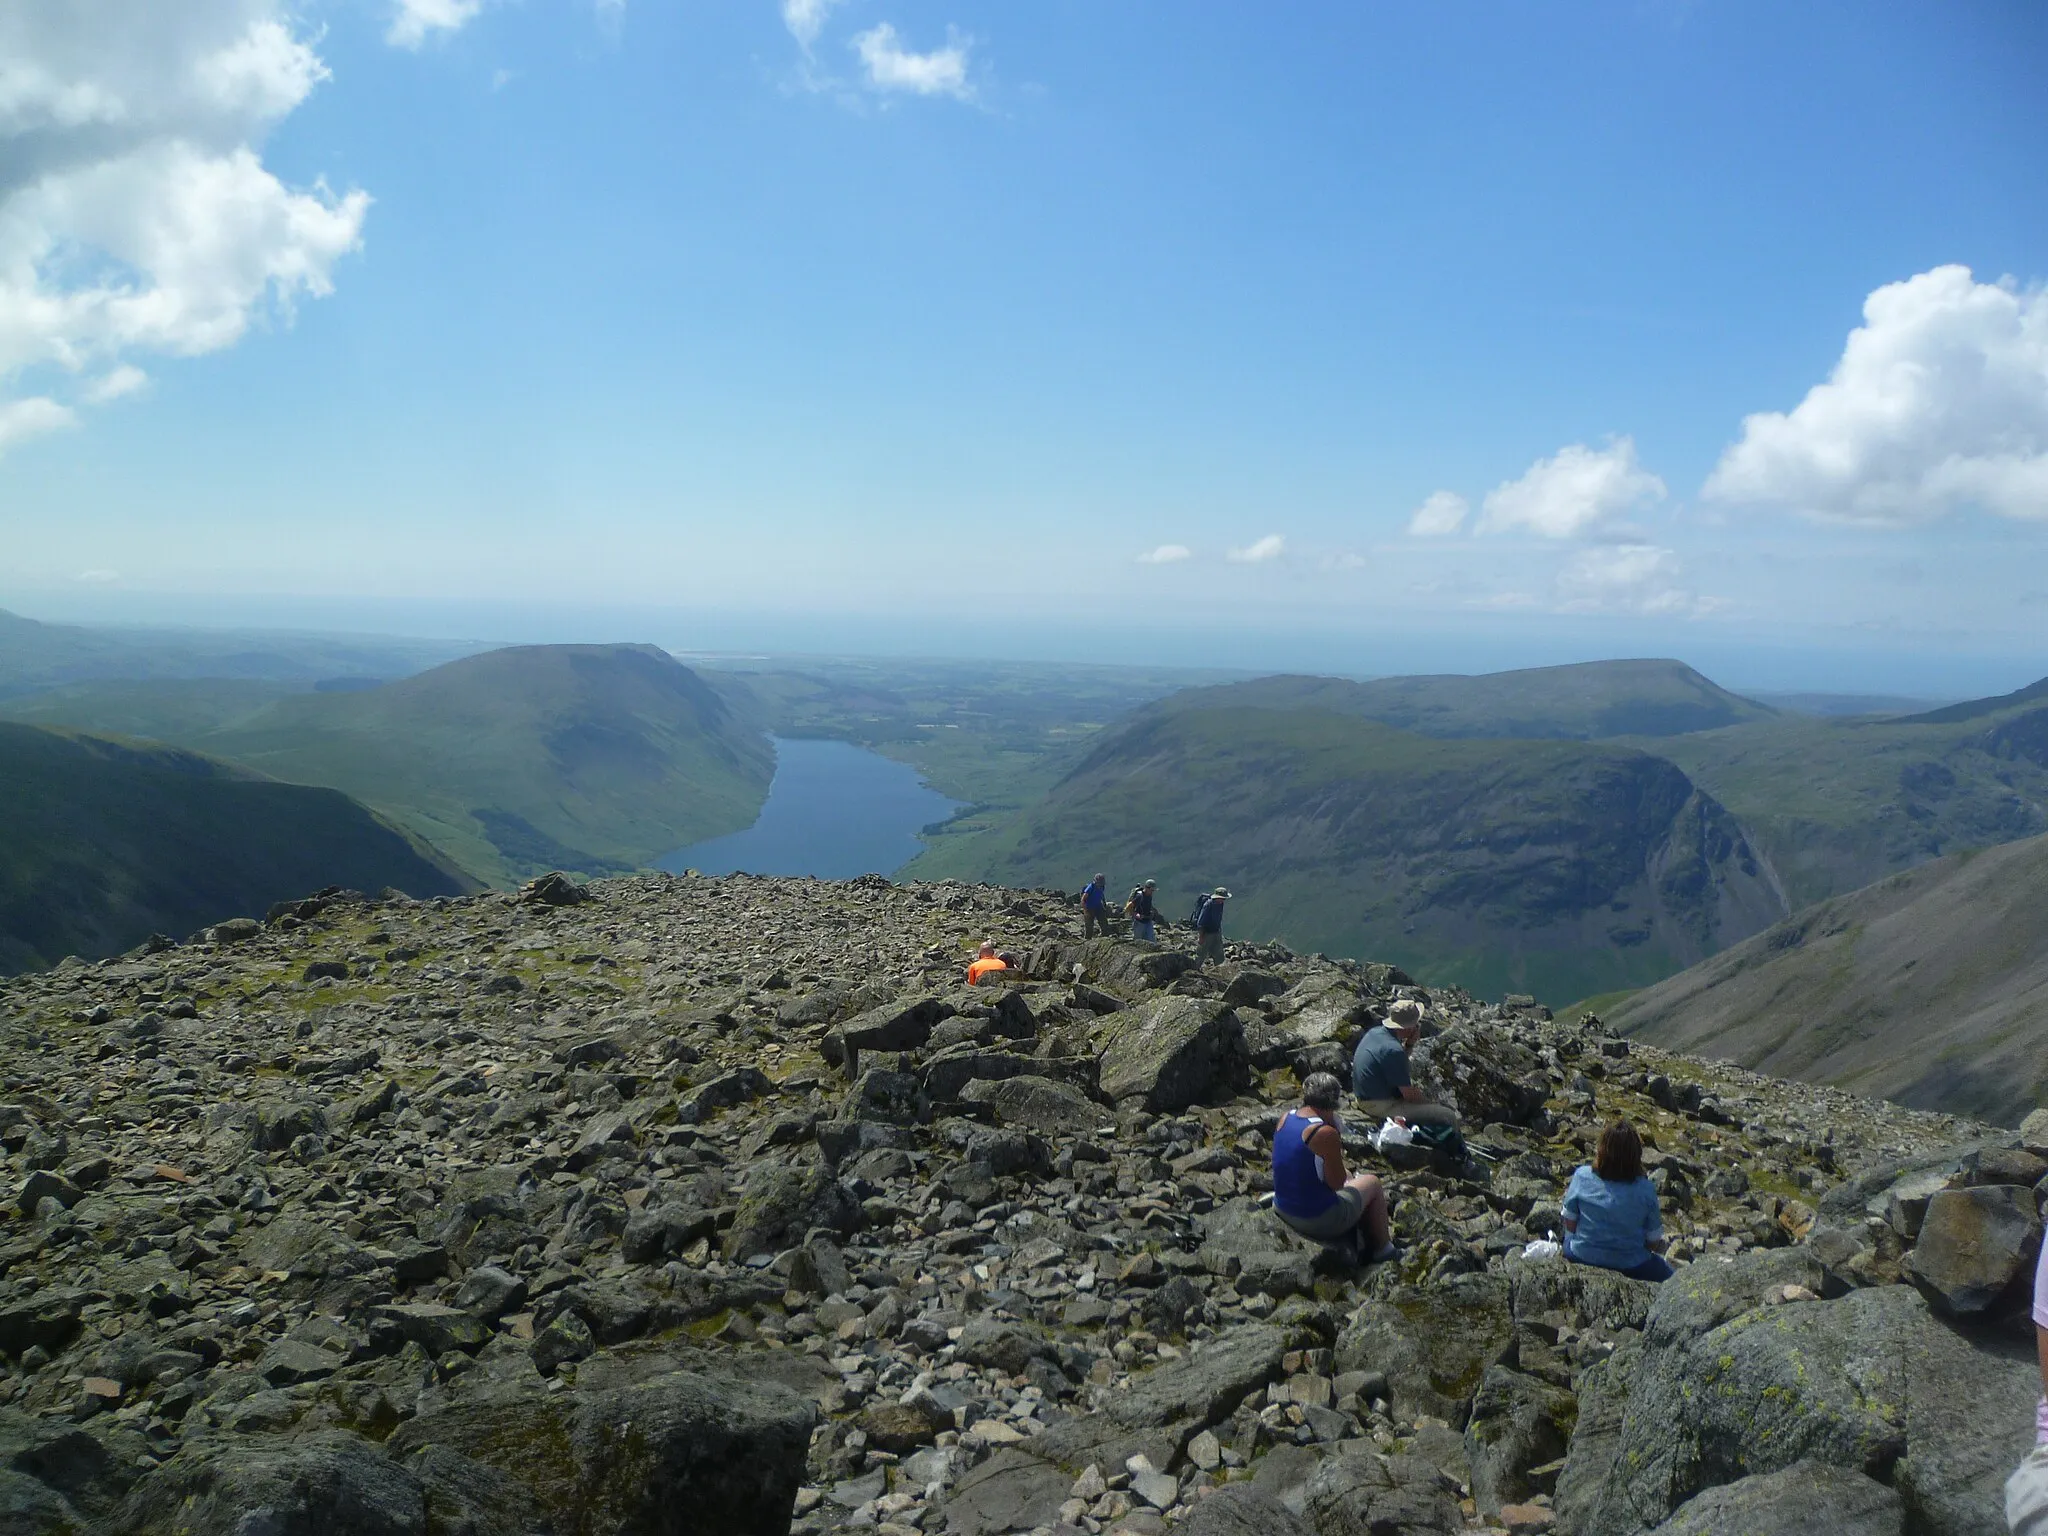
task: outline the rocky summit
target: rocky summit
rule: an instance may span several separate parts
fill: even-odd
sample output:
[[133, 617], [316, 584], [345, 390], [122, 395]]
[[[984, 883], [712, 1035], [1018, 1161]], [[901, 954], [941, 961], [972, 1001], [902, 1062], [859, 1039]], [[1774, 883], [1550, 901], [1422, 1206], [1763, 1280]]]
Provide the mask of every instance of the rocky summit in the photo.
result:
[[[2024, 1315], [2048, 1148], [2048, 1116], [2012, 1132], [1650, 1050], [1533, 1005], [1419, 987], [1398, 970], [1238, 943], [1205, 968], [1180, 946], [1079, 939], [1072, 897], [981, 886], [645, 876], [416, 903], [333, 891], [96, 965], [77, 962], [0, 983], [0, 1127], [12, 1197], [0, 1243], [0, 1530], [239, 1536], [784, 1532], [1158, 1532], [1404, 1536], [1459, 1532], [2001, 1532], [2000, 1482], [2030, 1444], [2038, 1377]], [[1308, 1071], [1340, 1068], [1355, 1035], [1401, 995], [1429, 1009], [1415, 1076], [1465, 1116], [1468, 1156], [1372, 1147], [1347, 1125], [1348, 1157], [1388, 1182], [1401, 1259], [1361, 1272], [1283, 1229], [1263, 1206], [1272, 1125]], [[1640, 1124], [1680, 1273], [1660, 1287], [1524, 1252], [1556, 1227], [1564, 1183], [1615, 1114]], [[984, 936], [1020, 957], [996, 985], [964, 989], [962, 964]]]

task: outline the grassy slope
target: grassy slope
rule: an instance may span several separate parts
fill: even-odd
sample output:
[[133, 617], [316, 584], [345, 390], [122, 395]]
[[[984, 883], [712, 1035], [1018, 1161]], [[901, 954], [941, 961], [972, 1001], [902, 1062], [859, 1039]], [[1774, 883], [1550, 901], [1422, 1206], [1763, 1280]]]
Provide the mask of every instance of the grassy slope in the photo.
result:
[[1590, 663], [1471, 676], [1443, 675], [1385, 678], [1362, 683], [1327, 677], [1283, 676], [1184, 692], [1166, 707], [1207, 708], [1220, 704], [1322, 711], [1364, 717], [1429, 737], [1596, 740], [1630, 735], [1659, 737], [1771, 718], [1774, 711], [1722, 689], [1682, 662], [1649, 659]]
[[68, 953], [99, 955], [125, 950], [156, 930], [179, 935], [233, 915], [260, 915], [271, 903], [335, 884], [373, 891], [392, 885], [416, 896], [454, 894], [472, 887], [466, 878], [357, 803], [334, 791], [270, 782], [181, 750], [0, 724], [0, 972], [51, 963]]
[[643, 865], [673, 848], [747, 826], [757, 813], [772, 773], [772, 753], [754, 725], [697, 675], [652, 646], [520, 646], [490, 651], [363, 693], [297, 694], [192, 743], [290, 782], [331, 784], [393, 815], [482, 877], [502, 883], [556, 865], [589, 872]]
[[1759, 1071], [1833, 1083], [1910, 1104], [2015, 1123], [2048, 1095], [2048, 1055], [2040, 1046], [2048, 1027], [2048, 835], [1969, 854], [1953, 855], [1816, 906], [1676, 977], [1635, 995], [1609, 1015], [1611, 1022], [1662, 1047], [1731, 1058]]
[[1232, 932], [1281, 936], [1297, 946], [1397, 960], [1431, 977], [1488, 992], [1531, 990], [1556, 1001], [1653, 979], [1780, 915], [1766, 884], [1744, 870], [1730, 830], [1671, 765], [1634, 750], [1569, 742], [1436, 741], [1347, 716], [1302, 709], [1198, 708], [1181, 701], [1145, 712], [1101, 746], [1042, 803], [967, 849], [938, 848], [912, 865], [909, 874], [940, 875], [955, 854], [968, 852], [976, 875], [1016, 884], [1078, 886], [1095, 866], [1111, 869], [1122, 885], [1148, 875], [1160, 879], [1172, 917], [1202, 888], [1220, 881], [1233, 886]]
[[9, 701], [0, 713], [82, 729], [150, 736], [240, 762], [276, 779], [339, 788], [403, 823], [482, 879], [499, 884], [555, 866], [588, 873], [639, 866], [685, 843], [745, 827], [757, 813], [773, 768], [759, 718], [656, 648], [632, 646], [547, 646], [490, 650], [366, 692], [312, 692], [237, 680], [106, 682], [75, 685]]

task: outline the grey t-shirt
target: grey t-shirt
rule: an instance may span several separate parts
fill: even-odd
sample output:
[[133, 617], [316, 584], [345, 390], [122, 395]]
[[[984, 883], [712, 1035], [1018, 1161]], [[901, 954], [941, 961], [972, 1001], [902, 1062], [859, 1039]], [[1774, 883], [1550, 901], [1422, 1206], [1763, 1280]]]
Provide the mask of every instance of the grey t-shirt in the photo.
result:
[[1375, 1025], [1364, 1033], [1355, 1051], [1352, 1072], [1353, 1093], [1362, 1100], [1390, 1100], [1400, 1098], [1400, 1089], [1412, 1083], [1407, 1055], [1398, 1036], [1386, 1027]]

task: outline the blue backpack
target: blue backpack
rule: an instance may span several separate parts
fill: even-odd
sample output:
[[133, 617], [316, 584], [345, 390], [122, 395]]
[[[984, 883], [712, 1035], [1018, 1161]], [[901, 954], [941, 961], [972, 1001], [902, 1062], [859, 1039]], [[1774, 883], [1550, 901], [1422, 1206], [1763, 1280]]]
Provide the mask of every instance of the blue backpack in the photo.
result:
[[1203, 916], [1212, 897], [1205, 895], [1199, 897], [1191, 915], [1190, 922], [1191, 927], [1199, 928]]

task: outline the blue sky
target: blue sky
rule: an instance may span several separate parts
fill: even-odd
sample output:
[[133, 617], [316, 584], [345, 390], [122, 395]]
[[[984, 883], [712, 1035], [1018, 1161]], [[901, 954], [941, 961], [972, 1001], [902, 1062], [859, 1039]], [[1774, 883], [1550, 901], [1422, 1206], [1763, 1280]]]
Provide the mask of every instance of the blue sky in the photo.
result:
[[[169, 23], [138, 0], [32, 0], [0, 25], [0, 203], [0, 601], [37, 616], [324, 624], [517, 638], [650, 638], [674, 645], [1118, 657], [1380, 671], [1651, 653], [1685, 655], [1744, 685], [1997, 688], [2048, 669], [2048, 12], [2036, 4], [1253, 6], [465, 0], [193, 0]], [[120, 103], [110, 147], [80, 100]]]

